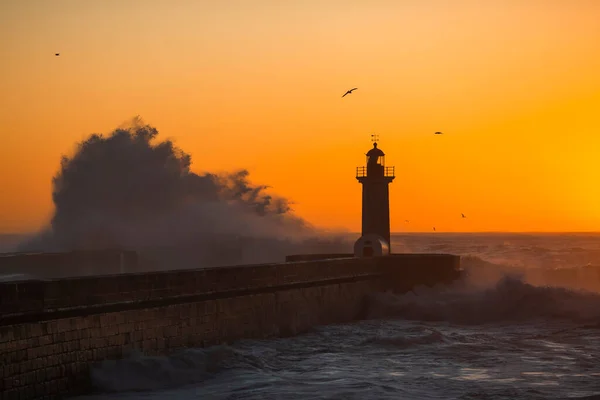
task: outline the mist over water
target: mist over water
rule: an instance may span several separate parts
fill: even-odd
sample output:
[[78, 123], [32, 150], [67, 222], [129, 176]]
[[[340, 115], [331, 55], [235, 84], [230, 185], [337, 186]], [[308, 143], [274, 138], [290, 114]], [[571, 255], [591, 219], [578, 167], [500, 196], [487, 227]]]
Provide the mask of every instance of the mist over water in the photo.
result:
[[600, 292], [600, 234], [592, 233], [515, 234], [511, 233], [470, 233], [464, 234], [455, 233], [451, 234], [394, 234], [392, 241], [395, 251], [423, 253], [448, 253], [461, 255], [461, 266], [468, 272], [468, 282], [471, 287], [490, 288], [506, 277], [511, 277], [536, 286], [551, 286]]
[[[293, 213], [288, 200], [269, 193], [268, 186], [250, 183], [248, 171], [244, 169], [227, 173], [196, 173], [191, 171], [192, 157], [169, 140], [159, 140], [157, 129], [135, 118], [131, 122], [116, 129], [108, 135], [94, 134], [77, 145], [73, 154], [62, 158], [60, 169], [53, 178], [53, 200], [55, 209], [48, 227], [18, 246], [18, 251], [64, 251], [86, 249], [122, 248], [138, 250], [143, 259], [157, 268], [181, 268], [234, 263], [281, 262], [286, 254], [305, 251], [351, 251], [351, 243], [339, 235], [326, 234]], [[206, 169], [211, 166], [198, 165]]]

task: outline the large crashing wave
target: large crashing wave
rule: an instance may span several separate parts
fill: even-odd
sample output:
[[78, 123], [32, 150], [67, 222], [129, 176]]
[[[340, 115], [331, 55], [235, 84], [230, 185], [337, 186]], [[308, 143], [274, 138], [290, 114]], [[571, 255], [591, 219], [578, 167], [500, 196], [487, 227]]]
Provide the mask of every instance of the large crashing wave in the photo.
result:
[[476, 324], [533, 321], [537, 320], [554, 321], [567, 321], [593, 325], [596, 328], [600, 328], [600, 292], [595, 268], [577, 267], [570, 269], [566, 275], [562, 269], [529, 268], [493, 263], [474, 256], [462, 256], [461, 263], [464, 273], [462, 278], [447, 285], [440, 284], [433, 287], [419, 286], [404, 294], [382, 293], [373, 293], [369, 298], [368, 317], [373, 318], [393, 318], [423, 321], [442, 321], [459, 324]]
[[226, 174], [203, 173], [198, 174], [191, 171], [191, 157], [168, 140], [157, 141], [158, 130], [137, 118], [128, 126], [120, 127], [107, 136], [94, 134], [77, 145], [75, 153], [71, 157], [63, 156], [60, 169], [53, 179], [53, 200], [55, 208], [50, 227], [21, 245], [19, 251], [66, 251], [78, 249], [126, 248], [135, 249], [153, 257], [172, 264], [175, 253], [179, 256], [176, 267], [199, 266], [199, 262], [214, 264], [230, 262], [262, 262], [281, 261], [285, 253], [308, 251], [338, 251], [351, 249], [350, 245], [341, 237], [325, 236], [304, 220], [294, 215], [287, 199], [267, 194], [267, 186], [250, 184], [248, 171], [242, 170]]
[[596, 293], [569, 289], [561, 287], [537, 286], [524, 282], [521, 278], [509, 275], [501, 278], [494, 284], [486, 287], [477, 282], [473, 284], [468, 280], [449, 285], [430, 288], [426, 287], [418, 287], [408, 293], [400, 295], [389, 293], [375, 293], [370, 297], [369, 318], [394, 318], [424, 321], [444, 321], [461, 324], [479, 324], [505, 322], [518, 322], [540, 320], [559, 320], [591, 324], [598, 328], [600, 319], [600, 296]]

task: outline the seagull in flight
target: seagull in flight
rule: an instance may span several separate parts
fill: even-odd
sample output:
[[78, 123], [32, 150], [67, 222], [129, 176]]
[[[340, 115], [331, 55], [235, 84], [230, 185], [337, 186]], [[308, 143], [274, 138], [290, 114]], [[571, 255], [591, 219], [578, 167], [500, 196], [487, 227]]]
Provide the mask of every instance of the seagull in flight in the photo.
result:
[[465, 218], [467, 217], [463, 214], [465, 213], [461, 213], [461, 217], [464, 218]]
[[353, 88], [349, 90], [341, 97], [344, 97], [348, 94], [352, 94], [353, 91], [357, 89], [358, 88]]
[[443, 133], [439, 131], [438, 131], [433, 134], [440, 135]]

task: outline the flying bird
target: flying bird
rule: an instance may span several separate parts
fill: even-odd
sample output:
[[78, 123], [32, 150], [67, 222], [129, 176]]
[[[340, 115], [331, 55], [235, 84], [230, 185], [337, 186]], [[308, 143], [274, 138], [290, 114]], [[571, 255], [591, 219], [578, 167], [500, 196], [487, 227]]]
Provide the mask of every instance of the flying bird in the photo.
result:
[[438, 131], [433, 134], [440, 135], [443, 133], [439, 131]]
[[461, 217], [464, 218], [465, 218], [467, 217], [463, 214], [465, 213], [461, 213]]
[[352, 94], [353, 91], [357, 89], [358, 88], [353, 88], [349, 90], [341, 97], [344, 97], [348, 94]]
[[61, 54], [59, 53], [55, 53], [55, 56], [59, 56]]
[[433, 227], [433, 231], [436, 231], [436, 229], [437, 228]]
[[408, 221], [410, 220], [405, 220], [406, 223], [410, 222]]

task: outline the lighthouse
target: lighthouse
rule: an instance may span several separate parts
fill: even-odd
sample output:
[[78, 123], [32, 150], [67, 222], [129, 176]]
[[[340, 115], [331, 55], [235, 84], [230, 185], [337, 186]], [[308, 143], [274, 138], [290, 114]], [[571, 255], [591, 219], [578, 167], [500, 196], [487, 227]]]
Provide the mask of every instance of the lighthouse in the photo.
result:
[[362, 185], [362, 237], [355, 243], [355, 256], [371, 256], [390, 252], [390, 217], [389, 194], [389, 185], [395, 178], [394, 167], [385, 166], [385, 153], [378, 147], [376, 135], [372, 135], [373, 147], [366, 154], [366, 166], [356, 167], [356, 178]]

